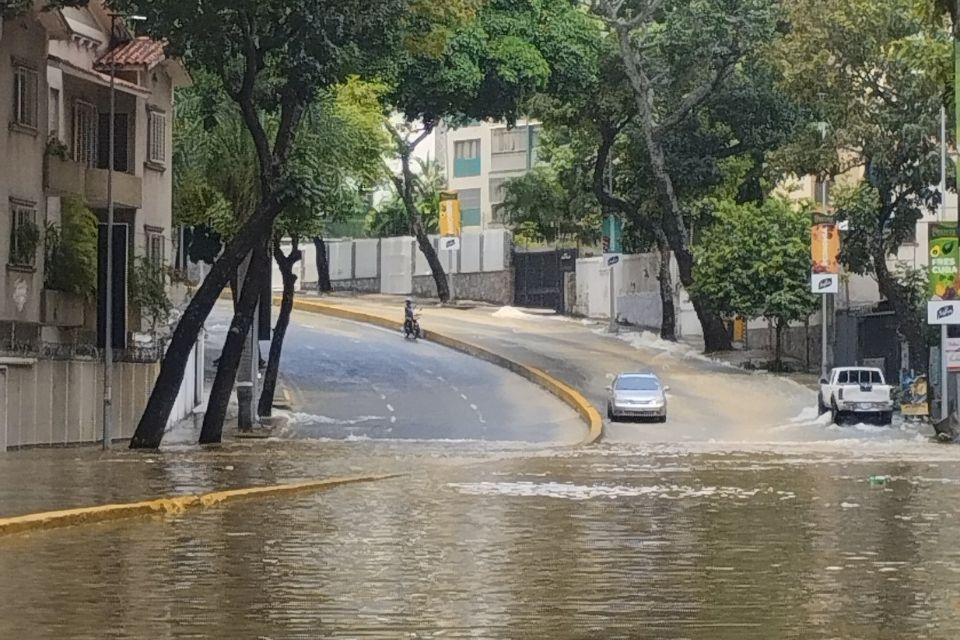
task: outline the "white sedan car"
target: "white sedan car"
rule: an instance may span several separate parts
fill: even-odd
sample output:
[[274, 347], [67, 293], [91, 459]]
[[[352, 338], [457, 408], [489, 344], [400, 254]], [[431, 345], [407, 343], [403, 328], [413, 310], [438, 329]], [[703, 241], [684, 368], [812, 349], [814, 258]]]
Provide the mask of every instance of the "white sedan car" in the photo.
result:
[[607, 415], [612, 422], [622, 418], [653, 418], [658, 422], [667, 422], [667, 401], [666, 392], [670, 388], [663, 385], [657, 376], [651, 373], [620, 373], [608, 388]]

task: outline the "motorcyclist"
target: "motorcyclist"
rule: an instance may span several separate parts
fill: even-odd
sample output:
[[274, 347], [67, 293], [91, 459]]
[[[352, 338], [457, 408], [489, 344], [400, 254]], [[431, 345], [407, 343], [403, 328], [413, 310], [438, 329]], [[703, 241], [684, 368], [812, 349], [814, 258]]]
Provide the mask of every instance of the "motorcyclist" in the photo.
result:
[[408, 297], [405, 301], [404, 314], [404, 331], [407, 336], [416, 333], [415, 326], [415, 307], [413, 298]]

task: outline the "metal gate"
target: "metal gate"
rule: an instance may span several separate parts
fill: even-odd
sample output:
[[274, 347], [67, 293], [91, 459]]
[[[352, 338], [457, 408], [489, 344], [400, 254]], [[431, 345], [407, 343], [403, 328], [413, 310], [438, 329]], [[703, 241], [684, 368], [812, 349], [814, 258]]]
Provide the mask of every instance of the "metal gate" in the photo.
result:
[[513, 261], [515, 281], [514, 294], [514, 304], [519, 307], [550, 309], [562, 313], [565, 305], [564, 292], [564, 273], [574, 272], [578, 253], [577, 249], [549, 249], [547, 250], [514, 250]]

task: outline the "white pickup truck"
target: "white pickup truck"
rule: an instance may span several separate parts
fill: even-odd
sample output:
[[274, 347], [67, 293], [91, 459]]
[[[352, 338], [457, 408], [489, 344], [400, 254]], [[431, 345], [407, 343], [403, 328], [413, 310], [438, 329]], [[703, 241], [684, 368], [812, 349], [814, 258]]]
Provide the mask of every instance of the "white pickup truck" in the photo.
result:
[[839, 425], [849, 419], [864, 421], [871, 418], [877, 420], [882, 426], [891, 424], [894, 408], [893, 391], [891, 386], [886, 383], [883, 372], [879, 368], [861, 367], [838, 367], [831, 371], [829, 379], [821, 379], [818, 400], [818, 407], [821, 415], [829, 411], [833, 422]]

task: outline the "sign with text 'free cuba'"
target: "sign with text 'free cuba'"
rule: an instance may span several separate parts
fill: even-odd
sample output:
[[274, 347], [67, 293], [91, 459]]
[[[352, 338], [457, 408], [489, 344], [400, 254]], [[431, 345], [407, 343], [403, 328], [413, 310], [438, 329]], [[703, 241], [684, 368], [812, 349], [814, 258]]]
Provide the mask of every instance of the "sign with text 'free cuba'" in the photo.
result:
[[960, 236], [957, 225], [935, 223], [928, 225], [929, 250], [928, 259], [928, 300], [933, 301], [945, 301], [960, 300], [960, 252]]

